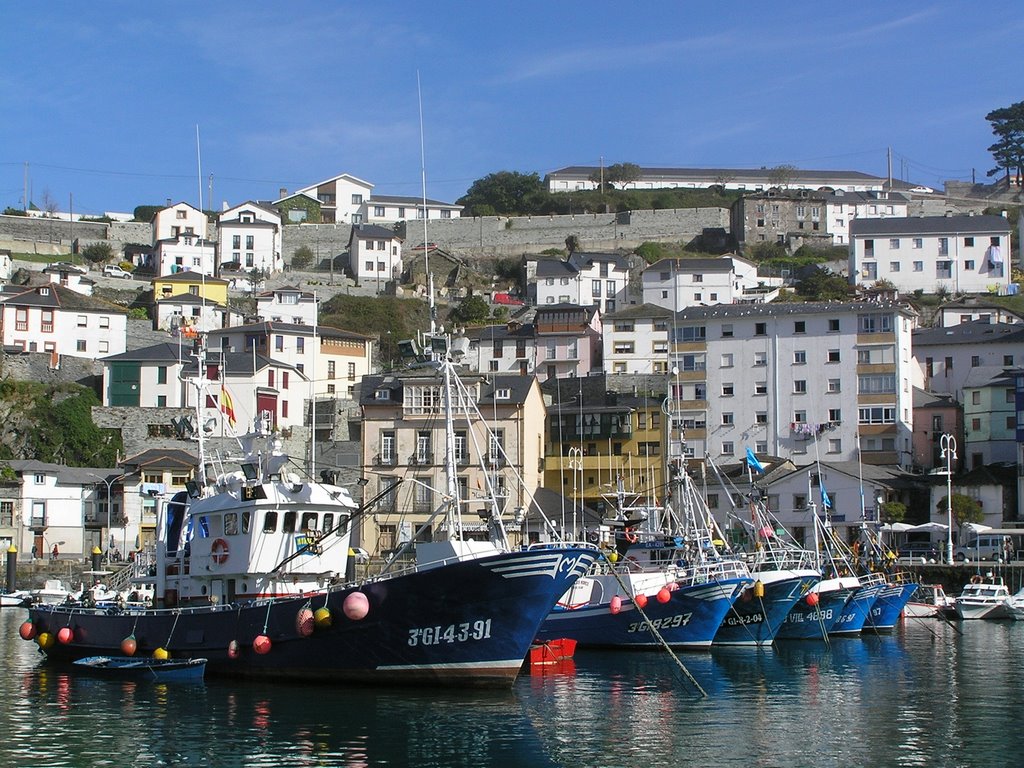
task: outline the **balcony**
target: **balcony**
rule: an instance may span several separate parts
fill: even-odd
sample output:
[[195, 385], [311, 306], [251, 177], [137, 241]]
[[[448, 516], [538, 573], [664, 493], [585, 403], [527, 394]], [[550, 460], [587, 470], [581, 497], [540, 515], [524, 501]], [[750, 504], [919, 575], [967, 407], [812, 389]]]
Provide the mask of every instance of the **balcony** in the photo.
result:
[[418, 453], [410, 457], [409, 464], [413, 466], [425, 466], [434, 464], [432, 453]]
[[389, 455], [380, 454], [374, 457], [373, 463], [378, 466], [396, 466], [396, 457]]

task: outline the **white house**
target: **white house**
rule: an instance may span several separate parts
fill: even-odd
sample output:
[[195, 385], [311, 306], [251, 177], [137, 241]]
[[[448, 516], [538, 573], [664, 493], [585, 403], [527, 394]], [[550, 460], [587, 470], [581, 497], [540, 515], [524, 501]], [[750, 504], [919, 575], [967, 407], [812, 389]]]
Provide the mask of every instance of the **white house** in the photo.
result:
[[175, 240], [181, 235], [189, 235], [199, 238], [206, 238], [208, 219], [204, 213], [188, 203], [180, 202], [174, 205], [164, 208], [155, 214], [152, 223], [152, 240], [153, 246], [164, 240]]
[[740, 257], [727, 255], [715, 258], [680, 258], [664, 259], [646, 268], [642, 273], [641, 280], [643, 302], [673, 310], [694, 306], [769, 301], [776, 297], [783, 280], [779, 278], [759, 278], [756, 265]]
[[87, 269], [76, 265], [65, 263], [52, 263], [41, 271], [48, 276], [50, 283], [56, 284], [86, 296], [92, 296], [95, 283], [90, 277]]
[[55, 544], [61, 559], [81, 560], [86, 551], [84, 507], [85, 485], [91, 492], [96, 481], [86, 470], [31, 460], [12, 460], [7, 462], [15, 472], [19, 482], [21, 516], [15, 543], [21, 553], [43, 558], [49, 557]]
[[48, 352], [58, 355], [96, 359], [105, 355], [124, 352], [127, 342], [127, 310], [96, 298], [80, 294], [56, 284], [39, 286], [6, 286], [0, 297], [0, 332], [4, 346], [13, 346], [29, 352]]
[[291, 195], [286, 195], [273, 203], [276, 204], [287, 198], [296, 195], [307, 195], [318, 200], [321, 206], [322, 223], [333, 223], [357, 225], [363, 223], [364, 202], [370, 198], [374, 185], [349, 174], [342, 174], [298, 190]]
[[850, 222], [857, 218], [903, 218], [907, 216], [909, 199], [906, 195], [881, 190], [865, 191], [849, 191], [838, 189], [830, 195], [826, 196], [824, 204], [825, 210], [826, 230], [831, 233], [834, 245], [845, 245], [849, 243]]
[[206, 332], [215, 329], [244, 324], [245, 317], [243, 313], [224, 304], [190, 293], [180, 293], [175, 295], [155, 298], [153, 324], [154, 329], [167, 331], [173, 333], [185, 328], [191, 328], [198, 332]]
[[286, 322], [299, 325], [317, 325], [318, 300], [314, 293], [292, 286], [283, 287], [263, 292], [257, 298], [257, 316], [264, 320], [274, 322]]
[[954, 216], [871, 219], [854, 219], [850, 224], [849, 266], [851, 284], [870, 287], [880, 280], [888, 280], [900, 291], [908, 292], [917, 290], [933, 293], [941, 289], [953, 293], [1006, 293], [1011, 280], [1010, 257], [1010, 223], [1001, 216], [967, 216]]
[[[401, 221], [414, 220], [422, 221], [424, 217], [424, 200], [420, 198], [403, 196], [374, 195], [364, 202], [362, 213], [362, 223], [390, 224]], [[426, 203], [426, 219], [457, 219], [461, 214], [462, 206], [427, 198]]]
[[214, 275], [215, 265], [216, 244], [203, 238], [191, 234], [183, 233], [171, 238], [156, 241], [154, 258], [158, 275], [168, 275], [186, 272]]
[[603, 367], [606, 373], [617, 374], [664, 374], [668, 372], [669, 329], [674, 315], [671, 311], [654, 303], [626, 307], [604, 318], [603, 349]]
[[223, 211], [218, 218], [218, 231], [219, 253], [221, 265], [228, 263], [238, 264], [239, 268], [246, 271], [258, 269], [273, 275], [283, 269], [283, 260], [281, 250], [282, 222], [278, 211], [268, 206], [250, 201]]
[[353, 278], [360, 283], [376, 281], [376, 289], [378, 293], [388, 281], [398, 279], [403, 269], [402, 248], [402, 239], [391, 229], [375, 225], [364, 225], [353, 227], [349, 240], [350, 268]]
[[980, 320], [971, 322], [964, 322], [948, 327], [921, 328], [913, 331], [913, 356], [915, 364], [915, 385], [934, 393], [950, 394], [962, 404], [964, 387], [972, 371], [981, 368], [997, 368], [1001, 370], [1024, 366], [1024, 326], [1019, 323], [997, 323]]
[[102, 359], [103, 375], [102, 404], [111, 407], [160, 408], [181, 408], [187, 406], [186, 389], [181, 380], [181, 374], [191, 355], [191, 344], [180, 342], [165, 342], [107, 356]]
[[619, 306], [628, 304], [628, 294], [630, 263], [628, 257], [615, 253], [586, 253], [574, 252], [566, 260], [548, 259], [530, 259], [526, 263], [528, 294], [533, 303], [540, 306], [571, 303], [581, 306], [596, 305], [603, 314], [614, 313]]

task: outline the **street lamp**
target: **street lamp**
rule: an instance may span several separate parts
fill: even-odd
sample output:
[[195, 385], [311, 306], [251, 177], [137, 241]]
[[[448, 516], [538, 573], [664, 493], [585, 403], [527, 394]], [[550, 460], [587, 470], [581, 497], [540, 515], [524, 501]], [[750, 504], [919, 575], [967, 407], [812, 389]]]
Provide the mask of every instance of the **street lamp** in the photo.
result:
[[940, 438], [940, 445], [941, 449], [940, 458], [946, 458], [947, 495], [948, 538], [947, 543], [947, 564], [953, 565], [954, 561], [953, 557], [952, 510], [952, 462], [957, 458], [955, 437], [950, 434], [943, 434]]
[[[125, 473], [112, 478], [105, 478], [90, 472], [85, 473], [99, 480], [105, 484], [107, 492], [106, 497], [106, 522], [108, 533], [111, 526], [112, 498], [112, 485], [134, 473]], [[122, 554], [127, 551], [127, 516], [124, 510], [122, 510], [123, 530], [123, 543], [124, 549]]]

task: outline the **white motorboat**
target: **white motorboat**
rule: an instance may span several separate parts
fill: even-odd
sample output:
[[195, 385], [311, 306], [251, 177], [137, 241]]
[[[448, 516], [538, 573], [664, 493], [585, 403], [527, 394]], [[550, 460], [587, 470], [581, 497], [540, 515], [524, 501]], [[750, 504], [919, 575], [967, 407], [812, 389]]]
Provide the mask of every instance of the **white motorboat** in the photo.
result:
[[0, 593], [0, 607], [21, 607], [26, 606], [30, 603], [31, 597], [29, 592], [24, 590]]
[[958, 617], [962, 619], [1003, 619], [1011, 617], [1011, 598], [1007, 588], [1001, 578], [990, 576], [984, 577], [974, 576], [969, 583], [965, 585], [961, 595], [955, 599], [955, 610]]
[[909, 601], [904, 608], [904, 616], [910, 618], [937, 618], [953, 610], [955, 605], [955, 599], [945, 594], [942, 584], [930, 584], [919, 586], [914, 600]]
[[67, 602], [74, 599], [72, 594], [59, 579], [46, 579], [42, 588], [31, 590], [30, 595], [32, 603], [36, 604], [55, 605]]

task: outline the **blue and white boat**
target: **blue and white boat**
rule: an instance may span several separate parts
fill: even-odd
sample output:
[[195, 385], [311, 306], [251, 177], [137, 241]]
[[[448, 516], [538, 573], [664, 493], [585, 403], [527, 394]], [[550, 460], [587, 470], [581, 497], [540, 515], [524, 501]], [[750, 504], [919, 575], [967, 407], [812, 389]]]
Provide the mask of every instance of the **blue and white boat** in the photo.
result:
[[76, 660], [74, 664], [76, 668], [97, 675], [118, 679], [158, 682], [197, 682], [203, 679], [207, 660], [203, 658], [173, 659], [160, 659], [119, 656], [92, 656]]
[[[488, 540], [472, 540], [462, 531], [454, 452], [446, 451], [449, 487], [433, 515], [445, 540], [417, 544], [414, 563], [357, 579], [349, 575], [352, 522], [390, 490], [359, 508], [344, 487], [298, 475], [267, 420], [257, 419], [253, 432], [242, 440], [243, 455], [206, 461], [201, 441], [198, 478], [158, 511], [155, 607], [91, 608], [64, 605], [34, 606], [19, 634], [35, 641], [50, 660], [69, 661], [91, 656], [131, 655], [152, 656], [161, 649], [173, 657], [204, 657], [210, 675], [265, 679], [292, 679], [323, 683], [349, 682], [510, 687], [540, 627], [555, 604], [595, 562], [599, 551], [592, 545], [553, 545], [526, 550], [508, 547], [499, 504], [491, 504], [483, 514]], [[432, 353], [424, 368], [433, 369], [446, 406], [455, 385], [448, 337], [433, 333], [423, 347]], [[218, 477], [207, 480], [208, 468], [223, 467]]]
[[830, 635], [844, 636], [855, 635], [861, 633], [872, 609], [886, 585], [884, 574], [874, 573], [857, 577], [858, 587], [853, 592], [836, 622], [829, 631]]
[[859, 581], [854, 577], [831, 577], [822, 579], [810, 589], [807, 595], [793, 606], [777, 634], [778, 640], [826, 640], [829, 633], [841, 616], [846, 604], [853, 593], [859, 586]]
[[911, 581], [902, 573], [898, 573], [889, 576], [875, 603], [872, 607], [867, 620], [864, 625], [864, 629], [880, 633], [891, 632], [899, 620], [906, 606], [918, 590], [918, 584]]

